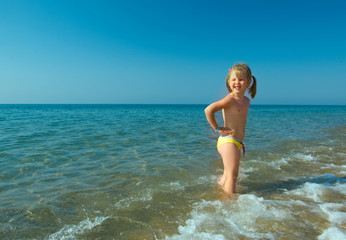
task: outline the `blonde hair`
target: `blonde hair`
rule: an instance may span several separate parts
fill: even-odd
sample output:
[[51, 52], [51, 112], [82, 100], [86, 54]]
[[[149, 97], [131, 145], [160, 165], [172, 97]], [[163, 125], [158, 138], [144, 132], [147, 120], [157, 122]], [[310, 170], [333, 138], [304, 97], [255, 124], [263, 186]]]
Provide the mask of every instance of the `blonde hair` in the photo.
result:
[[226, 85], [230, 93], [232, 92], [231, 88], [229, 84], [229, 80], [232, 72], [235, 72], [236, 74], [241, 73], [245, 75], [248, 81], [251, 81], [252, 78], [253, 80], [252, 84], [247, 90], [251, 98], [254, 98], [256, 94], [256, 87], [257, 85], [256, 78], [252, 75], [251, 70], [248, 66], [247, 64], [236, 64], [230, 68], [227, 76], [225, 80], [226, 80]]

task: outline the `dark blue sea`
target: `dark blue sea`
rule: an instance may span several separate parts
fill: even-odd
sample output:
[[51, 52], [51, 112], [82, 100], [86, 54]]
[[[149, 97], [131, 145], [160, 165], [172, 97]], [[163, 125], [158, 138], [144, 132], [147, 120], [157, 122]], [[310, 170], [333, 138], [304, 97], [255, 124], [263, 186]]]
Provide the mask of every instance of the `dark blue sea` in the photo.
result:
[[[209, 125], [204, 114], [205, 105], [0, 105], [0, 239], [197, 239], [346, 239], [346, 233], [346, 147], [346, 106], [286, 106], [254, 105], [250, 107], [245, 139], [246, 155], [241, 158], [239, 180], [237, 184], [238, 194], [228, 199], [217, 185], [217, 179], [222, 175], [222, 161], [216, 150], [217, 136]], [[217, 121], [222, 124], [221, 114], [217, 114]]]

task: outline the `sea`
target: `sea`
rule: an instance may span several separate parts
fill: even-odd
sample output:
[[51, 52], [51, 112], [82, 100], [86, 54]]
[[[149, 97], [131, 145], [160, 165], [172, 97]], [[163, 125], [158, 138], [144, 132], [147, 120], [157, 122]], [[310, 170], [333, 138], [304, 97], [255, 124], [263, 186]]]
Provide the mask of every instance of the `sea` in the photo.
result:
[[[306, 239], [331, 240], [346, 239], [346, 140], [346, 106], [250, 105], [245, 139], [246, 155], [240, 159], [240, 170], [236, 194], [228, 197], [216, 183], [223, 170], [222, 160], [216, 149], [217, 135], [207, 122], [204, 112], [206, 105], [0, 105], [0, 239], [141, 239], [189, 240], [262, 239]], [[217, 122], [222, 125], [222, 114], [217, 112]]]

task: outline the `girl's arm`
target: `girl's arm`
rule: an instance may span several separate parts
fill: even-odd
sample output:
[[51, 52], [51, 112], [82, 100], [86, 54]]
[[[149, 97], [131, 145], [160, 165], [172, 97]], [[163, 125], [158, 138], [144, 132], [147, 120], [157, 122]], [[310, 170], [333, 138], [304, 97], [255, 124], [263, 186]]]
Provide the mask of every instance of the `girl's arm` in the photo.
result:
[[226, 127], [219, 127], [217, 123], [215, 117], [215, 113], [230, 105], [231, 99], [232, 98], [228, 95], [223, 99], [217, 102], [215, 102], [209, 105], [205, 110], [206, 117], [211, 126], [214, 130], [215, 131], [219, 128], [219, 133], [226, 135], [229, 135], [233, 133], [233, 132], [230, 128]]

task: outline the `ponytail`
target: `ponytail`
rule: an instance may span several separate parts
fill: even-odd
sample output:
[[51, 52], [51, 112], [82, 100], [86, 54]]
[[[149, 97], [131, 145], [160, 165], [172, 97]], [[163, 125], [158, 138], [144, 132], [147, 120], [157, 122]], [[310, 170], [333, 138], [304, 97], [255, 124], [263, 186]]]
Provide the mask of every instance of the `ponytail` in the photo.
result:
[[256, 78], [252, 75], [253, 82], [250, 88], [248, 88], [248, 93], [250, 94], [251, 98], [254, 98], [256, 94], [256, 89], [257, 85]]

